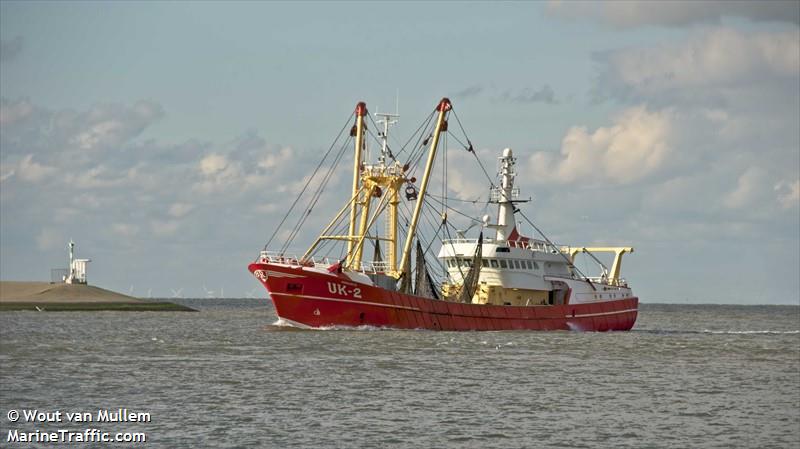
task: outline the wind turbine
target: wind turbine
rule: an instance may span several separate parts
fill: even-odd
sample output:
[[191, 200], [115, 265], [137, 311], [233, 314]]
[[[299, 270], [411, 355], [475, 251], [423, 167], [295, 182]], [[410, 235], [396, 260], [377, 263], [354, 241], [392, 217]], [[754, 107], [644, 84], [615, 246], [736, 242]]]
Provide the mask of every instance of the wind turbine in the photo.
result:
[[259, 287], [257, 287], [246, 293], [246, 297], [252, 299], [256, 298], [255, 297], [255, 293], [258, 288]]
[[215, 298], [214, 293], [214, 291], [210, 290], [207, 289], [204, 283], [203, 285], [203, 289], [205, 292], [207, 297], [210, 298]]
[[172, 298], [182, 298], [181, 293], [183, 289], [184, 288], [180, 288], [176, 290], [175, 289], [171, 289], [173, 295]]

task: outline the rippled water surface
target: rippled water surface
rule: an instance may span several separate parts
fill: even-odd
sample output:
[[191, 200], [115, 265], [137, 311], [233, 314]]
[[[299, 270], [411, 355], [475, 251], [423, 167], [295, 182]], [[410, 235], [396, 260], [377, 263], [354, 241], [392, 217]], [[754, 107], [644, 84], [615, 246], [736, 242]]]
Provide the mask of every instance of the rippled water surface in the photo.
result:
[[800, 308], [792, 306], [730, 306], [642, 305], [637, 325], [632, 332], [608, 333], [545, 332], [450, 332], [369, 330], [306, 331], [271, 325], [277, 321], [271, 306], [263, 300], [182, 300], [200, 313], [102, 312], [0, 312], [0, 447], [32, 447], [6, 443], [9, 430], [86, 429], [87, 423], [36, 424], [8, 421], [7, 411], [28, 409], [74, 411], [123, 408], [152, 414], [149, 423], [95, 423], [92, 427], [115, 432], [139, 431], [147, 433], [147, 447], [187, 448], [202, 447], [500, 447], [800, 447]]

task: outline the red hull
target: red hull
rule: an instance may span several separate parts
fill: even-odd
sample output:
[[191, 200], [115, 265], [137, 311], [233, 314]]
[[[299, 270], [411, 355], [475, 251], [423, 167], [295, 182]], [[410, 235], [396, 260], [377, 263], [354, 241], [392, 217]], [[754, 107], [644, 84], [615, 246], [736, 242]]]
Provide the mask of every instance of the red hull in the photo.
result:
[[301, 267], [264, 263], [252, 263], [248, 268], [267, 288], [279, 317], [296, 325], [314, 328], [336, 326], [371, 326], [404, 329], [422, 329], [455, 331], [476, 330], [558, 330], [603, 331], [623, 331], [632, 329], [638, 314], [638, 297], [596, 303], [522, 307], [455, 303], [404, 294], [354, 282], [345, 276], [314, 272]]

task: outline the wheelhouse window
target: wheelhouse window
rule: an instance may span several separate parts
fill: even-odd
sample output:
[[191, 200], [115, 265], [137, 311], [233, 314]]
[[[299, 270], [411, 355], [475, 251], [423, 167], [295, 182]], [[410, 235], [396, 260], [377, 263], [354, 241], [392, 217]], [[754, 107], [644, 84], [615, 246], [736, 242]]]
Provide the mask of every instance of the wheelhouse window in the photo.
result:
[[494, 259], [491, 259], [490, 261], [492, 269], [493, 268], [498, 268], [498, 261]]
[[499, 260], [500, 268], [505, 269], [507, 268], [507, 265], [506, 260], [501, 260], [503, 259]]

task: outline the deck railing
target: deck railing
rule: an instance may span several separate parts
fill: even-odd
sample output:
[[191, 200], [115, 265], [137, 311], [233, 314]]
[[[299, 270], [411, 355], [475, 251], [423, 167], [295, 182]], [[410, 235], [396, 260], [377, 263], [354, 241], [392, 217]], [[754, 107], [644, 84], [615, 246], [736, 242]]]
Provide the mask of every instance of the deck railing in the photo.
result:
[[[534, 251], [550, 252], [551, 250], [545, 241], [533, 240], [504, 240], [488, 239], [484, 238], [483, 243], [486, 244], [494, 244], [506, 246], [513, 248], [527, 249]], [[446, 239], [442, 241], [442, 245], [461, 244], [477, 244], [478, 239], [458, 238], [453, 239]]]
[[[274, 251], [260, 251], [259, 263], [274, 263], [300, 267], [300, 266], [326, 268], [340, 262], [339, 260], [326, 257], [320, 258], [312, 258], [304, 261], [295, 255], [289, 255]], [[382, 273], [389, 270], [389, 262], [383, 261], [363, 261], [355, 270], [368, 274]]]

